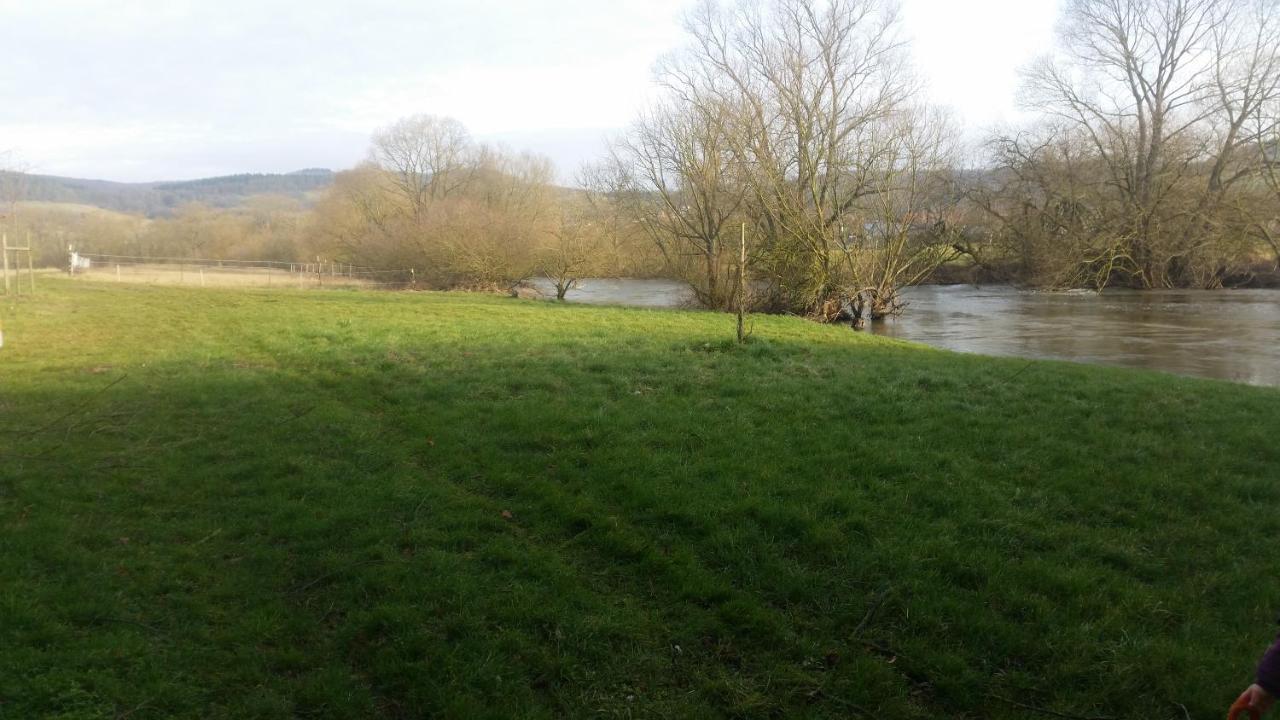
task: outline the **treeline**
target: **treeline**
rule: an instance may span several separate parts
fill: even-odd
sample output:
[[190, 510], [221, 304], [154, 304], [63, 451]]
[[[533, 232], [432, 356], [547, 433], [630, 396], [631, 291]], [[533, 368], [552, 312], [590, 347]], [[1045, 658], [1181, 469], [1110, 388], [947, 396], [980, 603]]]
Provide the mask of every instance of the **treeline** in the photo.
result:
[[885, 315], [899, 308], [898, 289], [925, 279], [937, 265], [959, 257], [964, 228], [949, 222], [957, 189], [951, 132], [942, 116], [919, 101], [891, 7], [877, 2], [815, 3], [783, 0], [767, 7], [702, 5], [689, 19], [690, 49], [663, 62], [658, 75], [670, 96], [644, 114], [604, 161], [580, 172], [581, 192], [550, 192], [547, 162], [474, 144], [456, 121], [432, 116], [409, 117], [375, 134], [368, 164], [339, 176], [332, 192], [316, 209], [331, 252], [361, 264], [427, 267], [426, 279], [438, 286], [507, 286], [537, 272], [552, 277], [562, 293], [584, 274], [663, 273], [685, 279], [706, 308], [729, 308], [745, 302], [759, 309], [832, 319]]
[[911, 68], [894, 4], [879, 0], [776, 0], [752, 4], [701, 3], [686, 18], [689, 43], [656, 67], [664, 94], [613, 144], [606, 158], [579, 171], [574, 188], [558, 187], [548, 159], [476, 143], [456, 120], [430, 115], [407, 117], [375, 133], [366, 163], [335, 175], [312, 208], [288, 197], [257, 198], [231, 210], [187, 203], [165, 218], [82, 218], [80, 229], [47, 228], [99, 252], [291, 260], [325, 259], [388, 269], [414, 269], [421, 286], [508, 289], [535, 275], [551, 277], [562, 294], [583, 276], [667, 276], [686, 280], [704, 307], [727, 309], [748, 302], [754, 309], [857, 321], [898, 311], [901, 288], [936, 278], [996, 281], [1043, 287], [1218, 287], [1249, 282], [1280, 264], [1280, 18], [1275, 0], [1067, 0], [1060, 47], [1025, 72], [1024, 100], [1040, 117], [1027, 127], [991, 133], [977, 154], [964, 152], [949, 116], [927, 104]]
[[762, 4], [703, 3], [686, 19], [689, 47], [659, 63], [658, 79], [668, 93], [613, 150], [619, 192], [635, 200], [634, 215], [706, 306], [727, 308], [736, 302], [738, 234], [745, 225], [749, 255], [746, 269], [758, 307], [828, 318], [896, 313], [900, 288], [934, 277], [962, 277], [1044, 287], [1218, 287], [1255, 281], [1259, 273], [1275, 274], [1280, 253], [1280, 8], [1274, 0], [1068, 0], [1058, 49], [1026, 70], [1023, 103], [1040, 117], [1019, 130], [994, 132], [969, 167], [962, 165], [947, 116], [925, 105], [907, 62], [894, 5], [876, 0], [776, 0]]

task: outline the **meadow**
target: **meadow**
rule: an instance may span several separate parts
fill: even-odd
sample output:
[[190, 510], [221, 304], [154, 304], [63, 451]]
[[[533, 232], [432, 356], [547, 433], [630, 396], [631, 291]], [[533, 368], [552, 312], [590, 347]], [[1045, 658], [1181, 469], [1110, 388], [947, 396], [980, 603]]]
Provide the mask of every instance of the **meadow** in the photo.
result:
[[548, 718], [557, 717], [1174, 718], [1219, 716], [1247, 683], [1279, 610], [1280, 391], [1131, 370], [955, 354], [786, 317], [752, 317], [750, 343], [735, 345], [729, 315], [579, 306], [471, 294], [144, 286], [47, 279], [36, 296], [4, 300], [0, 376], [0, 718]]

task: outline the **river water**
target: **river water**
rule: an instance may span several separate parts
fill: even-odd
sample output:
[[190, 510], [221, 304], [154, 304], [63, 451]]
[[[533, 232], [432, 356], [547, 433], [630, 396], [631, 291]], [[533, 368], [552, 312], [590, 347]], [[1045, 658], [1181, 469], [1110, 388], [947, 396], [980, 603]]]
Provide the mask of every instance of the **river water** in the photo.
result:
[[[1031, 358], [1048, 358], [1141, 368], [1262, 385], [1280, 386], [1280, 290], [1177, 290], [1081, 292], [1035, 292], [999, 286], [979, 287], [957, 285], [916, 287], [904, 292], [908, 305], [900, 317], [869, 324], [869, 332], [964, 352]], [[677, 308], [688, 303], [691, 295], [685, 285], [671, 280], [591, 279], [569, 293], [566, 299], [573, 302]], [[538, 287], [554, 296], [549, 283], [539, 281]]]

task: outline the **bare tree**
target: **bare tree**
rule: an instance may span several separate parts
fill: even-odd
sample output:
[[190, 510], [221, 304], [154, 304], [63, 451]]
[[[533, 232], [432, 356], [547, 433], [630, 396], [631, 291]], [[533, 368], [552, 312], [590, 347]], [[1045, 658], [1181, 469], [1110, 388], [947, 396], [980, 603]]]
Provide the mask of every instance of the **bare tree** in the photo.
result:
[[[843, 215], [838, 249], [848, 272], [847, 277], [853, 290], [837, 313], [850, 314], [855, 325], [861, 321], [865, 310], [873, 321], [897, 313], [905, 306], [898, 292], [927, 278], [939, 265], [960, 255], [955, 245], [952, 212], [956, 196], [951, 169], [954, 163], [952, 140], [946, 118], [939, 113], [921, 107], [901, 112], [894, 124], [895, 132], [886, 139], [886, 162], [873, 182], [877, 191]], [[834, 307], [827, 304], [828, 315]]]
[[472, 143], [465, 129], [455, 120], [420, 114], [397, 122], [374, 135], [368, 163], [340, 175], [318, 207], [309, 235], [318, 249], [353, 262], [380, 267], [413, 268], [416, 280], [429, 287], [508, 288], [536, 272], [536, 252], [558, 201], [552, 183], [555, 172], [548, 158]]
[[725, 132], [727, 107], [708, 101], [697, 104], [661, 104], [639, 119], [628, 138], [621, 142], [616, 149], [619, 165], [633, 169], [634, 193], [651, 201], [637, 205], [641, 222], [672, 269], [687, 281], [704, 307], [727, 309], [733, 295], [725, 253], [725, 234], [734, 215], [742, 205], [744, 191]]
[[1251, 0], [1227, 5], [1230, 11], [1212, 30], [1212, 92], [1206, 102], [1206, 115], [1212, 123], [1214, 157], [1207, 180], [1207, 188], [1213, 200], [1220, 201], [1236, 182], [1253, 174], [1264, 167], [1265, 158], [1254, 153], [1260, 140], [1270, 138], [1276, 130], [1275, 104], [1280, 100], [1280, 8], [1274, 0]]
[[585, 205], [583, 212], [589, 217], [594, 232], [599, 236], [602, 259], [600, 272], [614, 276], [651, 274], [662, 269], [660, 251], [651, 241], [651, 236], [645, 232], [640, 222], [643, 213], [640, 209], [648, 199], [637, 187], [633, 166], [620, 162], [616, 152], [599, 161], [581, 165], [577, 175], [577, 184], [582, 188]]
[[558, 219], [546, 232], [546, 238], [538, 253], [538, 270], [554, 283], [557, 300], [564, 300], [567, 293], [598, 266], [601, 258], [602, 243], [600, 235], [579, 209], [564, 208]]
[[19, 215], [19, 204], [27, 199], [30, 183], [29, 166], [20, 160], [13, 151], [0, 152], [0, 209], [0, 215], [12, 232], [18, 227]]
[[[831, 307], [849, 307], [859, 295], [875, 295], [873, 315], [895, 311], [898, 285], [921, 280], [946, 254], [921, 250], [910, 207], [922, 196], [903, 187], [905, 177], [926, 178], [926, 153], [920, 153], [924, 125], [913, 120], [916, 83], [908, 68], [905, 45], [899, 36], [896, 6], [880, 0], [777, 0], [726, 7], [710, 0], [699, 5], [685, 21], [693, 43], [683, 52], [667, 58], [658, 71], [671, 105], [663, 117], [693, 118], [694, 123], [650, 122], [641, 125], [632, 147], [673, 147], [683, 151], [669, 154], [695, 158], [700, 162], [669, 165], [679, 183], [669, 183], [649, 165], [650, 186], [674, 186], [685, 193], [668, 193], [667, 218], [683, 219], [679, 212], [692, 209], [692, 225], [707, 232], [688, 234], [697, 239], [710, 267], [720, 251], [719, 232], [732, 217], [740, 216], [752, 224], [752, 277], [767, 284], [764, 306], [831, 319]], [[684, 200], [710, 177], [742, 199], [717, 206], [721, 212], [709, 219], [702, 207]], [[850, 246], [851, 227], [914, 228], [885, 238]], [[699, 143], [681, 143], [680, 137], [692, 134]], [[904, 213], [884, 223], [888, 211]]]
[[545, 157], [527, 153], [517, 154], [493, 148], [482, 148], [473, 178], [464, 192], [440, 203], [440, 219], [435, 231], [442, 254], [439, 260], [440, 267], [450, 273], [447, 284], [494, 289], [509, 289], [529, 278], [536, 270], [535, 254], [546, 224], [552, 222], [557, 201], [552, 187], [553, 167]]
[[1220, 283], [1229, 263], [1223, 252], [1239, 234], [1239, 206], [1230, 203], [1229, 193], [1239, 181], [1256, 175], [1261, 170], [1251, 123], [1280, 90], [1275, 0], [1070, 0], [1064, 17], [1061, 54], [1037, 63], [1028, 73], [1029, 100], [1087, 142], [1118, 205], [1110, 214], [1113, 236], [1124, 239], [1100, 265], [1140, 287]]
[[1260, 209], [1251, 213], [1251, 231], [1263, 241], [1272, 253], [1272, 270], [1280, 269], [1280, 213], [1276, 210], [1280, 205], [1280, 102], [1260, 110], [1258, 124], [1262, 126], [1256, 134], [1257, 146], [1256, 151], [1262, 170], [1261, 174], [1267, 193]]
[[400, 120], [374, 134], [370, 158], [387, 172], [390, 185], [405, 201], [416, 220], [422, 221], [431, 202], [443, 199], [464, 186], [472, 177], [477, 163], [472, 142], [464, 126], [455, 119], [431, 115], [414, 115]]

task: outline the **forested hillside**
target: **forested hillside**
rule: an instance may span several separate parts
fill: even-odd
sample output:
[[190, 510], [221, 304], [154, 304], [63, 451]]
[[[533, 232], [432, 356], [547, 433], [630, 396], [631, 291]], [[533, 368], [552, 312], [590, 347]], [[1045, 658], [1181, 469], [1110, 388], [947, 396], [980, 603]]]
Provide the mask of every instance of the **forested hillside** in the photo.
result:
[[311, 199], [312, 194], [329, 186], [333, 180], [333, 173], [327, 169], [306, 169], [284, 174], [241, 174], [175, 182], [128, 183], [32, 174], [23, 176], [25, 198], [34, 201], [86, 204], [126, 213], [138, 213], [150, 216], [166, 216], [185, 203], [195, 202], [222, 208], [241, 206], [248, 197], [266, 194], [283, 195], [302, 200]]

